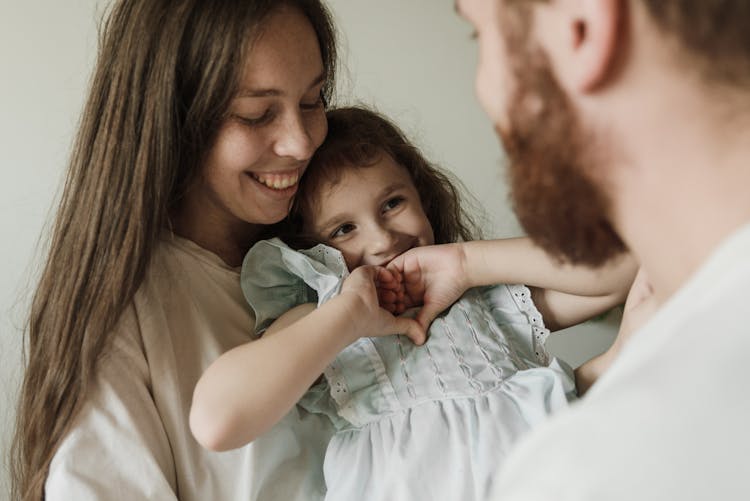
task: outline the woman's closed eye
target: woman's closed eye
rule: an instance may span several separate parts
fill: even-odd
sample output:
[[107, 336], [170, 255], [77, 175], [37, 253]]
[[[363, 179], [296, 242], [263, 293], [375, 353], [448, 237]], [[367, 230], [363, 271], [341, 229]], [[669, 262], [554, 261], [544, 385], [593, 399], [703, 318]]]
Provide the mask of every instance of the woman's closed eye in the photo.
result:
[[340, 238], [350, 233], [356, 229], [355, 225], [350, 223], [346, 223], [337, 227], [330, 235], [330, 239]]
[[323, 96], [319, 93], [313, 100], [300, 103], [300, 107], [303, 111], [316, 110], [323, 107], [324, 103]]
[[272, 120], [274, 116], [274, 112], [269, 108], [261, 114], [257, 115], [241, 115], [237, 114], [233, 115], [244, 124], [251, 126], [260, 126], [264, 125], [268, 123]]

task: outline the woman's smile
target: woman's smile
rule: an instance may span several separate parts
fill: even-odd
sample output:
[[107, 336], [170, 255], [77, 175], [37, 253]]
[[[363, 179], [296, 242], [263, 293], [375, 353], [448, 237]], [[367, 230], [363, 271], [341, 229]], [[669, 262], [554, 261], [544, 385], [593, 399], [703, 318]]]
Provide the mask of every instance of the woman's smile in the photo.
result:
[[252, 172], [247, 172], [248, 176], [265, 191], [274, 195], [286, 198], [293, 196], [297, 189], [299, 180], [304, 170], [302, 167], [291, 171], [275, 172], [264, 172], [260, 173]]

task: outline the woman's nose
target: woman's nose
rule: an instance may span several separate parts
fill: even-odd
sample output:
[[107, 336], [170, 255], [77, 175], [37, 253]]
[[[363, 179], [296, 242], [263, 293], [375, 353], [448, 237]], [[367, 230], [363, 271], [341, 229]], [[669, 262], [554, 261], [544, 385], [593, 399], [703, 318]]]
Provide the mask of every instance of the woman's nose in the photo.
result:
[[310, 129], [303, 116], [299, 113], [293, 113], [285, 120], [279, 130], [274, 146], [275, 154], [281, 157], [288, 157], [297, 160], [308, 160], [314, 152], [316, 147], [312, 138]]

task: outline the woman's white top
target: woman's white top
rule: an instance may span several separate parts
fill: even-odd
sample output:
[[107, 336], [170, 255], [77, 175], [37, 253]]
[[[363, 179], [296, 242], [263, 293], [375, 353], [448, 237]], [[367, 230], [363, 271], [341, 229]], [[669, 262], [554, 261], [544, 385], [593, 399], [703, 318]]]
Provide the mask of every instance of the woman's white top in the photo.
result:
[[322, 456], [332, 433], [331, 424], [326, 418], [295, 408], [269, 432], [241, 449], [220, 453], [206, 451], [193, 438], [187, 422], [194, 386], [205, 368], [225, 351], [250, 340], [255, 320], [240, 288], [239, 269], [227, 267], [218, 256], [167, 232], [156, 249], [147, 276], [117, 324], [110, 349], [102, 355], [97, 376], [83, 408], [52, 461], [46, 485], [46, 500], [186, 500], [315, 500], [323, 497]]
[[750, 500], [750, 315], [750, 225], [741, 229], [720, 246], [702, 267], [631, 340], [611, 368], [584, 398], [528, 435], [503, 468], [492, 499], [508, 501], [697, 500]]

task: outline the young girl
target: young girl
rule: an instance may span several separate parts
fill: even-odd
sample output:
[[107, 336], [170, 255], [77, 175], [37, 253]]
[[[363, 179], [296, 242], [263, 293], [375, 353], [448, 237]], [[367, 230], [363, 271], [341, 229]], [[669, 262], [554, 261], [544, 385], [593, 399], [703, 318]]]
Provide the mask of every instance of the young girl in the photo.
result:
[[[258, 340], [225, 353], [206, 371], [196, 389], [190, 418], [195, 436], [206, 446], [217, 449], [233, 448], [255, 438], [297, 404], [308, 412], [326, 414], [338, 430], [329, 443], [324, 464], [328, 500], [373, 499], [485, 499], [502, 460], [519, 436], [567, 403], [576, 393], [571, 369], [545, 352], [544, 343], [550, 328], [566, 326], [610, 308], [623, 300], [636, 268], [627, 258], [601, 271], [561, 267], [524, 239], [507, 240], [508, 282], [534, 285], [502, 285], [472, 289], [433, 323], [423, 347], [370, 322], [363, 322], [329, 306], [341, 294], [356, 292], [374, 308], [378, 308], [374, 283], [391, 283], [398, 279], [382, 267], [409, 248], [471, 238], [471, 227], [446, 176], [429, 164], [390, 121], [366, 109], [348, 108], [328, 112], [329, 136], [312, 160], [291, 213], [292, 233], [321, 244], [298, 252], [276, 239], [257, 243], [243, 263], [242, 287], [256, 314], [256, 333], [267, 341], [264, 349]], [[304, 352], [274, 332], [305, 316], [321, 312], [319, 329], [295, 340], [307, 344]], [[413, 320], [403, 319], [399, 327], [418, 343], [423, 341]], [[339, 332], [328, 333], [324, 324], [337, 316], [346, 320], [336, 323]], [[382, 290], [381, 297], [397, 294], [392, 290]]]

